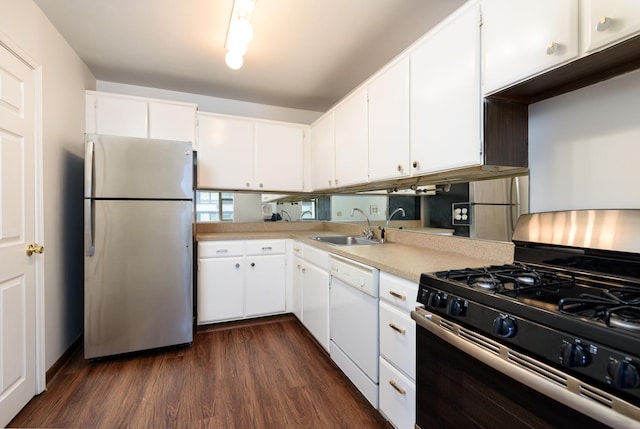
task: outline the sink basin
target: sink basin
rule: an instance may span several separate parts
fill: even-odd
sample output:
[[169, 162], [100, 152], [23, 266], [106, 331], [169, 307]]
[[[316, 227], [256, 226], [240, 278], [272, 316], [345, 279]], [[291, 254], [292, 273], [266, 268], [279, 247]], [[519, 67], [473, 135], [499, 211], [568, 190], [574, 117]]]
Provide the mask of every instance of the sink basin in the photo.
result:
[[310, 237], [311, 239], [326, 243], [337, 245], [367, 245], [380, 244], [379, 240], [369, 239], [364, 237], [356, 236], [313, 236], [315, 237]]

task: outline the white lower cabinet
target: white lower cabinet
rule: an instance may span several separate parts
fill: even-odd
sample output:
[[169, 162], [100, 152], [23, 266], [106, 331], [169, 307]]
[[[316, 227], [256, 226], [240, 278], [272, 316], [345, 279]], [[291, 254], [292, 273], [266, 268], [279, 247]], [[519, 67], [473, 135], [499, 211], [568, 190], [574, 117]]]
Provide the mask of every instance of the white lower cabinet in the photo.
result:
[[398, 429], [413, 429], [415, 424], [415, 381], [410, 379], [381, 357], [380, 364], [379, 408], [385, 417]]
[[[294, 258], [293, 287], [292, 293], [293, 311], [307, 329], [324, 349], [329, 351], [329, 285], [330, 277], [328, 271], [328, 252], [297, 242], [293, 246], [296, 253]], [[297, 313], [298, 304], [300, 309]]]
[[385, 272], [380, 272], [380, 305], [379, 328], [380, 348], [379, 411], [398, 429], [414, 428], [415, 418], [415, 401], [416, 351], [415, 346], [416, 324], [410, 316], [410, 311], [415, 310], [418, 284]]
[[246, 241], [214, 241], [198, 243], [197, 308], [197, 324], [203, 324], [285, 312], [286, 296], [286, 269], [285, 240], [248, 240]]

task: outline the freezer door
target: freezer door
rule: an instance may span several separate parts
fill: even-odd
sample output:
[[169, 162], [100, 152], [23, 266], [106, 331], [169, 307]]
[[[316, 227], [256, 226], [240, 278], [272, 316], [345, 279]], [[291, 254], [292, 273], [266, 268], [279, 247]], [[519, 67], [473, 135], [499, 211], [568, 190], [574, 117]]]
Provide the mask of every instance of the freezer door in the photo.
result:
[[178, 201], [91, 200], [87, 209], [91, 211], [86, 217], [91, 224], [92, 242], [86, 242], [84, 262], [85, 274], [85, 358], [90, 358], [191, 342], [193, 338], [192, 333], [193, 294], [192, 281], [192, 201]]
[[191, 199], [193, 194], [193, 155], [191, 143], [165, 140], [159, 140], [88, 134], [85, 143], [85, 198], [180, 199]]

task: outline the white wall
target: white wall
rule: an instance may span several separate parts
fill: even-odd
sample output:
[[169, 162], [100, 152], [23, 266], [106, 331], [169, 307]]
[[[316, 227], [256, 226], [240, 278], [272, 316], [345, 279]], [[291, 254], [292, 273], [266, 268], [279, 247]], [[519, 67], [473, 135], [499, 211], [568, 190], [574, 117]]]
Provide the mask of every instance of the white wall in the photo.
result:
[[45, 364], [48, 369], [83, 332], [83, 240], [82, 231], [83, 220], [82, 191], [83, 176], [84, 94], [85, 89], [95, 89], [95, 79], [86, 66], [53, 27], [32, 0], [0, 0], [0, 39], [8, 38], [30, 57], [42, 66], [43, 84], [42, 139], [43, 143], [44, 209], [45, 319], [46, 327]]
[[531, 105], [529, 111], [530, 208], [532, 212], [560, 210], [610, 208], [640, 208], [640, 191], [637, 184], [640, 171], [640, 70], [560, 96]]
[[106, 92], [183, 102], [197, 103], [199, 111], [243, 116], [303, 124], [310, 124], [321, 116], [322, 112], [303, 110], [234, 100], [169, 90], [102, 81], [97, 81], [97, 90]]

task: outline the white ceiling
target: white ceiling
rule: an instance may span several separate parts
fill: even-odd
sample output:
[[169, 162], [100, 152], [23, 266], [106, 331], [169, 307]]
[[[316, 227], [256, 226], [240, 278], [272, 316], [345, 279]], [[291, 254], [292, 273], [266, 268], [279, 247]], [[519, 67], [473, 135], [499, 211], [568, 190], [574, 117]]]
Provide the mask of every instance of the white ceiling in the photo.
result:
[[467, 0], [258, 0], [251, 20], [255, 34], [246, 54], [244, 67], [236, 71], [227, 68], [224, 61], [224, 46], [233, 0], [34, 0], [88, 66], [98, 80], [136, 85], [315, 111], [325, 111], [341, 98]]

